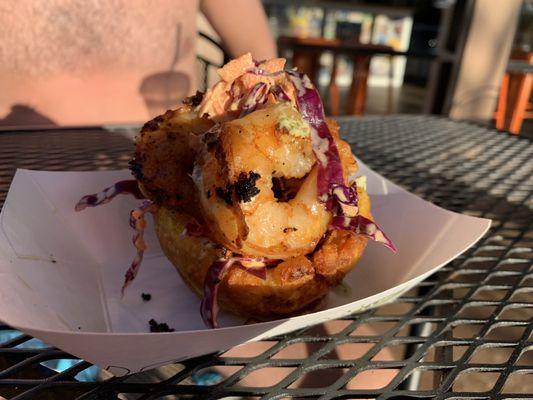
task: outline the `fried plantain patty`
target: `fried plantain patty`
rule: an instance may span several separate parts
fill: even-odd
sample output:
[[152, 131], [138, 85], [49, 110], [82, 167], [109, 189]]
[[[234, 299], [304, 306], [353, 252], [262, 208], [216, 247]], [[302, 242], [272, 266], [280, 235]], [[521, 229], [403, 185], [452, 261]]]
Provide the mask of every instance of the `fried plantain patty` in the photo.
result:
[[196, 154], [196, 144], [198, 140], [198, 135], [209, 129], [214, 124], [206, 118], [201, 118], [188, 107], [183, 107], [178, 110], [170, 110], [146, 123], [135, 139], [135, 152], [134, 157], [130, 162], [130, 169], [139, 182], [141, 189], [146, 196], [157, 204], [169, 207], [176, 207], [188, 212], [191, 205], [195, 204], [195, 189], [190, 176]]

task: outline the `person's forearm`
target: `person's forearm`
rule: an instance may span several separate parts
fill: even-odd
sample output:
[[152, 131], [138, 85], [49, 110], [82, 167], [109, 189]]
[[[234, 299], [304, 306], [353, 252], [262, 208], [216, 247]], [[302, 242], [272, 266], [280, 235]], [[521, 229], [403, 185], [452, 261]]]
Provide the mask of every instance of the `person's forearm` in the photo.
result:
[[262, 6], [259, 0], [201, 0], [201, 10], [222, 39], [223, 43], [231, 56], [236, 57], [248, 52], [252, 53], [253, 57], [258, 60], [266, 59], [276, 57], [276, 46], [269, 27], [267, 19]]

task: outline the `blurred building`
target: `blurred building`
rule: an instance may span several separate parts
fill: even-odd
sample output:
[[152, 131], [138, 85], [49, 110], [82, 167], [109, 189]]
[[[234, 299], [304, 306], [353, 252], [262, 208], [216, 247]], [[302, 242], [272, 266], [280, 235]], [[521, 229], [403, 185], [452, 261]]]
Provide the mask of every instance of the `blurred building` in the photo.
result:
[[[339, 115], [362, 109], [342, 107], [356, 94], [364, 97], [364, 114], [403, 113], [433, 113], [482, 122], [491, 122], [509, 59], [517, 48], [526, 53], [532, 51], [532, 17], [533, 1], [510, 0], [503, 2], [488, 0], [397, 0], [351, 1], [299, 0], [288, 3], [281, 0], [263, 0], [274, 35], [278, 38], [282, 55], [297, 64], [302, 62], [301, 51], [317, 52], [323, 46], [317, 61], [305, 61], [303, 67], [318, 70], [310, 73], [323, 93], [328, 111], [336, 108], [333, 96], [338, 92], [340, 100]], [[367, 71], [356, 63], [358, 59], [354, 55], [358, 51], [371, 55]], [[360, 78], [362, 70], [367, 88], [355, 90], [353, 81]], [[347, 43], [359, 43], [352, 52], [335, 50], [332, 46], [347, 47]], [[332, 72], [335, 81], [332, 89]]]

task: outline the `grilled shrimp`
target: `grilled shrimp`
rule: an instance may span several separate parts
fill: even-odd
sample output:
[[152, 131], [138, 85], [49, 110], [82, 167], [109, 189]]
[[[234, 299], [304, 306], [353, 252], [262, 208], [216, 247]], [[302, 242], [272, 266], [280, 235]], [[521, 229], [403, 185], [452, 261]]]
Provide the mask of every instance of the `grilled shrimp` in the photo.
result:
[[[313, 250], [326, 232], [331, 216], [317, 196], [317, 167], [307, 126], [297, 111], [288, 103], [281, 103], [255, 112], [243, 118], [223, 123], [216, 139], [200, 153], [192, 176], [198, 189], [203, 215], [214, 238], [225, 247], [238, 253], [251, 256], [283, 259], [306, 254]], [[294, 130], [295, 124], [300, 130]]]
[[196, 200], [196, 190], [190, 178], [199, 141], [198, 135], [211, 127], [213, 123], [207, 119], [201, 118], [188, 107], [184, 106], [178, 110], [168, 111], [145, 124], [135, 141], [135, 153], [134, 158], [130, 163], [130, 168], [137, 179], [143, 194], [156, 203], [171, 207], [177, 207], [194, 214], [194, 210], [191, 206]]

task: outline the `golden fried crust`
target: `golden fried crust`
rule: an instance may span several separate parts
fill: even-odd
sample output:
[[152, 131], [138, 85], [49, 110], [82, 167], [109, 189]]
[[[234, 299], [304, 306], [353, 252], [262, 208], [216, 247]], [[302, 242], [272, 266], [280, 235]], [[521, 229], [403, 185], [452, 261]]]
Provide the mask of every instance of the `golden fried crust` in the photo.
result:
[[202, 296], [203, 292], [203, 283], [207, 270], [214, 261], [224, 255], [223, 251], [209, 240], [203, 237], [190, 236], [185, 234], [185, 227], [187, 223], [195, 221], [193, 218], [179, 211], [161, 206], [154, 215], [155, 223], [155, 230], [162, 248], [166, 256], [177, 269], [184, 280], [198, 295]]
[[153, 202], [171, 207], [181, 207], [186, 211], [188, 205], [196, 203], [196, 192], [192, 181], [190, 177], [196, 153], [194, 148], [196, 136], [213, 126], [209, 120], [200, 118], [186, 106], [177, 110], [169, 111], [145, 124], [135, 140], [135, 155], [130, 164], [132, 172], [138, 180], [143, 191]]
[[[369, 238], [347, 231], [336, 230], [331, 232], [326, 238], [319, 250], [314, 253], [312, 258], [316, 273], [317, 273], [327, 280], [330, 285], [338, 285], [351, 270], [362, 255], [363, 251]], [[367, 192], [358, 187], [358, 202], [360, 215], [372, 219], [370, 208], [370, 202]], [[361, 251], [357, 251], [353, 249], [361, 249]]]
[[[275, 267], [267, 270], [267, 278], [263, 280], [247, 272], [235, 265], [225, 274], [220, 285], [218, 301], [221, 308], [239, 315], [259, 319], [286, 316], [312, 308], [316, 304], [326, 295], [330, 287], [339, 284], [361, 256], [367, 243], [367, 238], [350, 232], [342, 231], [332, 231], [327, 233], [324, 241], [312, 255], [295, 257], [286, 260]], [[180, 212], [161, 206], [155, 215], [156, 232], [164, 252], [186, 282], [199, 296], [203, 296], [203, 281], [209, 267], [215, 260], [223, 255], [223, 251], [206, 238], [184, 235], [184, 226], [192, 219]], [[371, 219], [369, 196], [362, 190], [358, 188], [360, 214]]]

